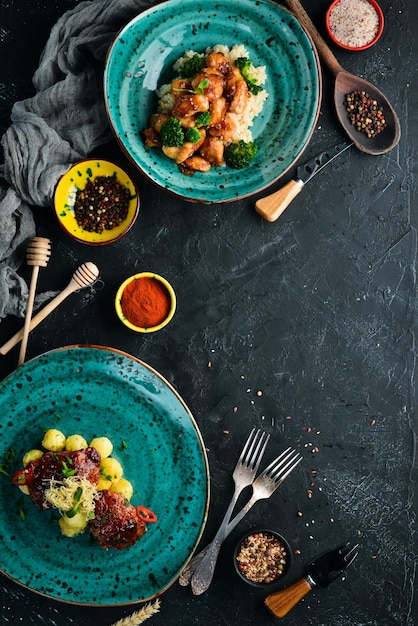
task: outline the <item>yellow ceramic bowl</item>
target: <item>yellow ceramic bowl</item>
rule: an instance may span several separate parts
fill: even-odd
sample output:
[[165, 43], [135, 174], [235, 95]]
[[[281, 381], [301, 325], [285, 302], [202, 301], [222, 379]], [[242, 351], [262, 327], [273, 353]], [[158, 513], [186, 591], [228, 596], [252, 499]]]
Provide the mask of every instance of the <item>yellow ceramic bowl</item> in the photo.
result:
[[[143, 272], [134, 275], [125, 280], [120, 286], [117, 292], [115, 300], [115, 306], [117, 315], [124, 325], [134, 331], [142, 333], [149, 333], [157, 331], [165, 327], [173, 317], [176, 309], [176, 296], [172, 287], [168, 281], [160, 275], [150, 272]], [[121, 302], [124, 291], [128, 285], [134, 281], [143, 279], [141, 278], [150, 278], [161, 283], [167, 292], [170, 300], [170, 306], [168, 314], [156, 325], [148, 327], [143, 327], [137, 326], [127, 318], [123, 311]]]
[[[55, 191], [54, 200], [55, 212], [61, 226], [70, 236], [80, 242], [92, 245], [103, 245], [111, 243], [121, 238], [131, 229], [138, 215], [140, 203], [138, 191], [134, 182], [125, 171], [113, 163], [105, 160], [97, 159], [88, 159], [80, 162], [71, 167], [58, 181]], [[74, 208], [78, 192], [83, 191], [88, 183], [100, 176], [110, 177], [115, 176], [117, 181], [124, 187], [128, 189], [130, 196], [127, 215], [118, 225], [111, 229], [105, 229], [100, 233], [83, 229], [76, 220]]]

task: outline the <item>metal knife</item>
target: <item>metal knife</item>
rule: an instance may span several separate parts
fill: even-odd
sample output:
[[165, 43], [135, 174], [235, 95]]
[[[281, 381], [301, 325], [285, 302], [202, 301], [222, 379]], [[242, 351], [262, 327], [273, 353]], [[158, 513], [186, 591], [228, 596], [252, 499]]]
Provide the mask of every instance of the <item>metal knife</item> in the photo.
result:
[[314, 559], [307, 567], [307, 575], [292, 585], [282, 590], [273, 593], [267, 596], [264, 601], [265, 605], [274, 616], [281, 618], [285, 616], [304, 596], [316, 586], [325, 587], [338, 578], [354, 560], [357, 556], [357, 550], [358, 544], [353, 546], [348, 542]]
[[297, 168], [296, 173], [296, 179], [291, 180], [282, 188], [270, 195], [260, 199], [256, 202], [255, 207], [258, 213], [268, 221], [273, 222], [281, 215], [290, 203], [300, 192], [306, 183], [310, 180], [336, 157], [353, 145], [353, 143], [347, 142], [343, 142], [319, 154]]

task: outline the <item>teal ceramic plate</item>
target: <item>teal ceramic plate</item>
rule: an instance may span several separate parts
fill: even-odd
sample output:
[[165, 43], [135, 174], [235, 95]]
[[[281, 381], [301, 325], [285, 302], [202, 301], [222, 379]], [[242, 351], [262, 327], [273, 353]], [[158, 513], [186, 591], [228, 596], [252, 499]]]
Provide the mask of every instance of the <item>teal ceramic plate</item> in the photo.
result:
[[[22, 455], [30, 449], [38, 447], [45, 429], [56, 428], [68, 435], [79, 432], [89, 441], [94, 436], [108, 436], [114, 444], [113, 454], [122, 464], [125, 475], [134, 485], [133, 505], [141, 504], [155, 511], [158, 517], [157, 523], [148, 525], [148, 532], [133, 546], [123, 550], [104, 550], [85, 533], [73, 539], [62, 536], [57, 522], [51, 523], [51, 513], [37, 510], [4, 473], [0, 473], [0, 534], [1, 572], [30, 589], [55, 599], [78, 604], [105, 605], [127, 604], [148, 600], [160, 594], [174, 582], [197, 546], [206, 520], [209, 496], [208, 466], [204, 446], [197, 426], [188, 408], [178, 394], [163, 377], [146, 364], [126, 354], [108, 348], [74, 346], [49, 352], [24, 364], [0, 384], [1, 421], [0, 432], [0, 463], [10, 465], [11, 472], [20, 469]], [[22, 501], [26, 517], [24, 521], [19, 517]], [[9, 450], [14, 450], [15, 462], [9, 463]]]
[[[105, 101], [111, 126], [123, 149], [140, 170], [156, 184], [189, 201], [213, 203], [228, 202], [251, 195], [269, 186], [287, 171], [302, 153], [313, 132], [319, 111], [321, 83], [317, 54], [309, 38], [294, 17], [287, 11], [269, 0], [230, 0], [221, 4], [210, 0], [168, 0], [141, 13], [124, 27], [110, 47], [105, 70], [104, 83]], [[145, 147], [141, 133], [147, 126], [150, 114], [156, 111], [157, 99], [154, 90], [174, 78], [173, 63], [188, 50], [204, 52], [206, 47], [218, 44], [228, 45], [243, 44], [255, 66], [266, 66], [267, 78], [265, 87], [269, 94], [262, 112], [254, 121], [253, 137], [259, 148], [257, 156], [248, 169], [236, 170], [224, 167], [212, 168], [209, 172], [188, 177], [181, 174], [173, 161], [164, 156], [159, 149]]]

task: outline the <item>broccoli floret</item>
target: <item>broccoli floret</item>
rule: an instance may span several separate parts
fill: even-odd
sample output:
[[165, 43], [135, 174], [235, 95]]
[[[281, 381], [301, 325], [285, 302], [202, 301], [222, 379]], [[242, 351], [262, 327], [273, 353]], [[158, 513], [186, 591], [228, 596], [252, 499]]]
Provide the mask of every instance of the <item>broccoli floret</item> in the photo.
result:
[[235, 169], [240, 169], [248, 167], [251, 161], [257, 154], [258, 148], [254, 142], [246, 142], [241, 140], [236, 143], [231, 143], [225, 148], [224, 155], [225, 161], [228, 166]]
[[207, 111], [196, 114], [195, 119], [195, 123], [197, 128], [200, 128], [208, 125], [210, 121], [210, 111]]
[[179, 121], [175, 118], [169, 118], [162, 126], [160, 130], [160, 137], [163, 145], [169, 147], [181, 147], [184, 143], [184, 133], [181, 125]]
[[193, 56], [186, 59], [183, 64], [180, 71], [180, 76], [183, 78], [191, 78], [200, 72], [205, 66], [205, 57], [202, 57], [195, 53]]
[[196, 143], [201, 139], [201, 135], [198, 129], [194, 127], [191, 127], [186, 129], [185, 134], [185, 140], [188, 142], [192, 143]]
[[257, 80], [251, 75], [253, 67], [252, 61], [245, 57], [241, 57], [235, 60], [235, 65], [240, 71], [245, 81], [246, 81], [249, 92], [256, 96], [263, 89], [261, 85], [259, 85]]

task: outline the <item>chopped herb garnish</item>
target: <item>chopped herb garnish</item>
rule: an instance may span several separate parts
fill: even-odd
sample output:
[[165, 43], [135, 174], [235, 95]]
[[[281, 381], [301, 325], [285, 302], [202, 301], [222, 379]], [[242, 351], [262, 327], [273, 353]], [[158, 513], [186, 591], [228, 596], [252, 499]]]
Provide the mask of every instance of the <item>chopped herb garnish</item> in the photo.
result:
[[195, 87], [194, 93], [197, 94], [202, 94], [204, 93], [204, 89], [208, 87], [210, 83], [209, 79], [205, 78], [206, 79], [201, 80], [196, 88]]
[[26, 515], [24, 509], [24, 505], [23, 496], [22, 496], [18, 499], [17, 503], [19, 516], [22, 521], [25, 521], [26, 519]]
[[[67, 477], [75, 475], [77, 472], [77, 470], [75, 469], [70, 469], [66, 462], [64, 460], [62, 463], [62, 472], [65, 477]], [[67, 457], [67, 461], [68, 459], [70, 466], [72, 463], [71, 458]]]
[[0, 473], [7, 475], [11, 474], [10, 473], [10, 469], [8, 465], [3, 463], [0, 463]]
[[13, 463], [13, 462], [15, 458], [15, 453], [13, 448], [10, 448], [5, 454], [5, 458], [8, 463]]

